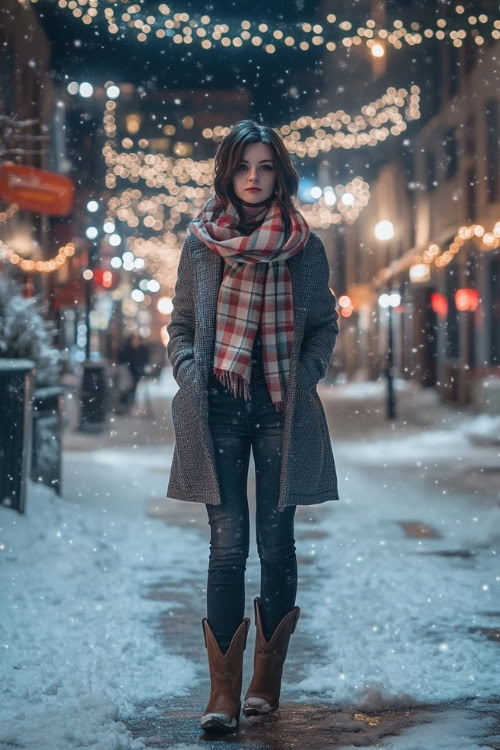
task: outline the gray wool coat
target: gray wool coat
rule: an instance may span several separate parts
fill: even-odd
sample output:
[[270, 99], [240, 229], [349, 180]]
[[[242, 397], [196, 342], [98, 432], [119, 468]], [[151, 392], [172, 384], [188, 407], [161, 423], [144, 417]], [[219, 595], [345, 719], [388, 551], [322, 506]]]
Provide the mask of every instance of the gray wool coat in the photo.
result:
[[[323, 244], [317, 235], [311, 233], [307, 243], [301, 252], [286, 261], [291, 275], [293, 294], [294, 338], [285, 405], [286, 410], [282, 448], [282, 461], [278, 510], [293, 505], [310, 505], [338, 499], [336, 471], [324, 409], [316, 389], [317, 382], [326, 375], [338, 333], [336, 301], [329, 288], [329, 266]], [[222, 503], [216, 468], [214, 447], [209, 428], [208, 377], [213, 365], [217, 300], [225, 260], [192, 235], [188, 233], [181, 252], [170, 324], [167, 329], [169, 336], [167, 351], [179, 389], [174, 396], [171, 406], [176, 441], [166, 497], [215, 505]]]

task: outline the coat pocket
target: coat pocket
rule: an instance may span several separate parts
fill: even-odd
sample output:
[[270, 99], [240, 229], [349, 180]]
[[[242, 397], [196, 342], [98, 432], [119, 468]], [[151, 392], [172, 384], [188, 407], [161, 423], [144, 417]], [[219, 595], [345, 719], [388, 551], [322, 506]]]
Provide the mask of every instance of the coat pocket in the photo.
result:
[[297, 384], [297, 391], [310, 391], [316, 388], [319, 381], [317, 375], [317, 371], [312, 362], [298, 358], [297, 367], [297, 376], [296, 380]]
[[204, 430], [201, 409], [201, 392], [197, 382], [187, 380], [179, 389], [174, 396], [171, 403], [172, 418], [174, 427], [176, 444], [176, 458], [181, 471], [183, 482], [188, 490], [199, 485], [200, 479], [199, 475], [200, 461], [205, 454], [205, 445], [203, 439]]
[[176, 375], [176, 381], [180, 389], [199, 386], [199, 373], [194, 358], [190, 358], [185, 360], [184, 360], [178, 369]]

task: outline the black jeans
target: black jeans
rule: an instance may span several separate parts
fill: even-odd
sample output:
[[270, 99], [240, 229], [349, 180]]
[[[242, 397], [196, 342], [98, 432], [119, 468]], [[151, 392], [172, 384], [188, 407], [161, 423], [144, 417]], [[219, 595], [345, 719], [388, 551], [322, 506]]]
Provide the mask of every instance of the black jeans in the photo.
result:
[[209, 425], [215, 448], [217, 473], [221, 492], [222, 505], [206, 505], [211, 532], [207, 593], [207, 618], [221, 650], [227, 650], [233, 635], [243, 619], [245, 606], [245, 572], [249, 549], [249, 512], [247, 496], [247, 482], [250, 448], [253, 452], [256, 476], [256, 538], [261, 567], [260, 593], [264, 634], [268, 640], [281, 620], [294, 606], [297, 587], [297, 568], [294, 533], [294, 519], [296, 506], [290, 506], [279, 512], [277, 507], [279, 494], [284, 415], [277, 412], [271, 401], [262, 372], [256, 372], [250, 383], [250, 402], [232, 395], [212, 373], [208, 384], [209, 406]]

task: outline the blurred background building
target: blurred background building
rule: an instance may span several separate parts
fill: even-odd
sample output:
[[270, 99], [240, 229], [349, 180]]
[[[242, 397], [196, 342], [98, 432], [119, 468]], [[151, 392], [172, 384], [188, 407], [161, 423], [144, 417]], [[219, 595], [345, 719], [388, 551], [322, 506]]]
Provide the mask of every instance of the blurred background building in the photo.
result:
[[335, 0], [287, 7], [245, 2], [230, 11], [223, 2], [215, 2], [209, 16], [148, 1], [103, 9], [96, 3], [4, 0], [0, 33], [4, 53], [0, 74], [1, 160], [43, 168], [72, 179], [74, 206], [67, 216], [45, 216], [20, 209], [5, 200], [0, 204], [1, 271], [20, 279], [27, 296], [39, 294], [47, 304], [47, 314], [56, 324], [66, 372], [77, 373], [85, 360], [116, 362], [123, 339], [135, 333], [150, 346], [159, 365], [165, 362], [166, 333], [180, 250], [188, 222], [211, 194], [213, 157], [217, 143], [235, 121], [250, 117], [280, 129], [301, 178], [298, 205], [327, 247], [333, 288], [343, 320], [331, 377], [376, 379], [387, 370], [389, 351], [392, 374], [438, 390], [444, 400], [498, 413], [500, 372], [499, 195], [499, 119], [496, 65], [500, 49], [498, 21], [488, 14], [487, 3], [441, 8], [439, 18], [419, 3], [365, 0], [349, 8]]

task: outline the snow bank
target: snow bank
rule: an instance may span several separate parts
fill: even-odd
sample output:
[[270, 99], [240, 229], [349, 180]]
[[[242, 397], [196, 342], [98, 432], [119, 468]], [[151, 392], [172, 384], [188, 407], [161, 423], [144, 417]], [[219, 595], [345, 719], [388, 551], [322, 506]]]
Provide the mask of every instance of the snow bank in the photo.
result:
[[[326, 510], [319, 527], [325, 527], [325, 541], [313, 541], [310, 548], [315, 560], [317, 585], [314, 590], [301, 592], [298, 603], [304, 606], [304, 626], [327, 648], [323, 663], [313, 663], [299, 687], [307, 694], [320, 694], [341, 706], [352, 706], [369, 711], [418, 703], [438, 703], [460, 699], [496, 699], [500, 693], [500, 665], [494, 632], [499, 623], [498, 600], [500, 589], [500, 507], [476, 503], [457, 493], [444, 494], [423, 480], [406, 482], [404, 472], [397, 472], [397, 458], [406, 462], [406, 451], [397, 438], [392, 441], [376, 441], [365, 450], [373, 450], [373, 465], [379, 455], [379, 469], [349, 466], [349, 481], [340, 483], [341, 502]], [[438, 532], [440, 537], [408, 538], [400, 523], [404, 521], [423, 522]], [[365, 445], [350, 457], [364, 465]], [[419, 442], [413, 444], [413, 460], [421, 458]]]
[[185, 695], [195, 682], [196, 666], [181, 656], [167, 654], [151, 624], [160, 612], [176, 604], [142, 598], [149, 584], [156, 583], [167, 570], [174, 579], [182, 574], [178, 564], [187, 545], [192, 548], [194, 537], [189, 530], [169, 529], [166, 525], [139, 515], [134, 522], [95, 508], [90, 509], [62, 500], [42, 485], [32, 485], [25, 515], [0, 507], [0, 642], [2, 670], [0, 717], [0, 747], [13, 745], [40, 750], [66, 750], [91, 746], [97, 750], [126, 750], [145, 747], [140, 740], [133, 741], [122, 720], [134, 715], [134, 704], [146, 700]]

